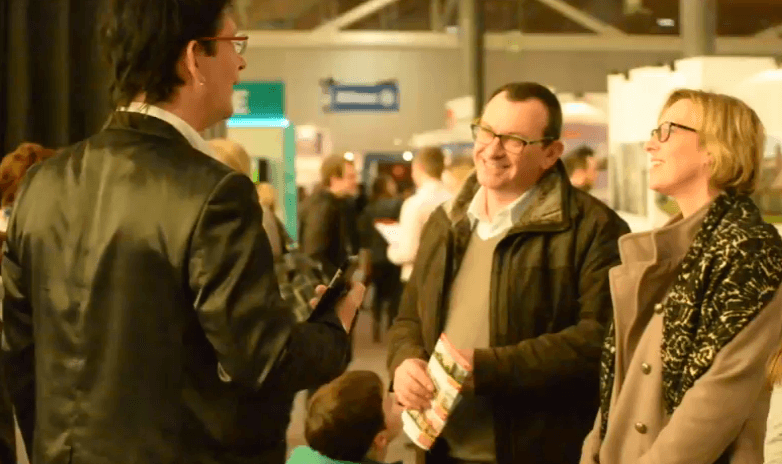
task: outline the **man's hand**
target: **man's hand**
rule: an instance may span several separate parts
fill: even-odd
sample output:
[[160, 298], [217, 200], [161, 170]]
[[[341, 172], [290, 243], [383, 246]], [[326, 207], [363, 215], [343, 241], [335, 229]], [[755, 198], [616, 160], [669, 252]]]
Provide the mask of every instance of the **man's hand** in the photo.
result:
[[[352, 283], [349, 292], [337, 304], [335, 310], [337, 315], [346, 331], [349, 332], [352, 326], [353, 319], [355, 318], [357, 311], [363, 301], [364, 295], [366, 289], [364, 285], [360, 283]], [[315, 308], [320, 298], [325, 292], [327, 288], [325, 285], [318, 285], [315, 290], [317, 297], [310, 301], [311, 308]]]
[[426, 370], [427, 362], [421, 359], [413, 358], [404, 361], [396, 368], [394, 375], [394, 392], [399, 403], [409, 409], [422, 410], [429, 407], [433, 398], [434, 386], [428, 375]]
[[468, 362], [468, 364], [472, 367], [470, 368], [474, 367], [474, 349], [460, 349], [456, 351]]

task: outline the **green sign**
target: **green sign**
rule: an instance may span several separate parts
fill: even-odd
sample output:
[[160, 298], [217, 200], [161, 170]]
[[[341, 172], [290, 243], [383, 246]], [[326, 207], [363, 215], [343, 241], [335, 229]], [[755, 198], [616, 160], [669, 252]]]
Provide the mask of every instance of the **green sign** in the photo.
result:
[[246, 119], [269, 118], [267, 119], [285, 118], [284, 87], [284, 83], [280, 82], [242, 82], [234, 86], [233, 101], [234, 113], [231, 118], [237, 120]]

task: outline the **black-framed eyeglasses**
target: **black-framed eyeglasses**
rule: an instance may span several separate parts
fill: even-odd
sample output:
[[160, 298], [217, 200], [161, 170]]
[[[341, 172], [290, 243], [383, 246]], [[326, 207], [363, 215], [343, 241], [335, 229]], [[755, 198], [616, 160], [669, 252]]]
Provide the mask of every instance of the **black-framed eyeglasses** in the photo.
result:
[[483, 125], [478, 121], [475, 121], [471, 126], [473, 138], [476, 143], [482, 145], [490, 144], [495, 138], [499, 138], [500, 144], [507, 152], [515, 154], [521, 153], [528, 145], [539, 144], [544, 145], [549, 142], [555, 140], [549, 136], [538, 140], [530, 141], [513, 134], [498, 134], [491, 129]]
[[248, 43], [249, 37], [245, 35], [246, 36], [222, 37], [207, 37], [199, 39], [201, 41], [230, 41], [236, 50], [237, 54], [242, 55], [246, 49]]
[[651, 136], [656, 137], [659, 142], [662, 143], [666, 142], [669, 138], [671, 134], [673, 127], [679, 128], [685, 130], [697, 133], [698, 130], [687, 126], [672, 122], [667, 121], [662, 123], [656, 128], [651, 131]]

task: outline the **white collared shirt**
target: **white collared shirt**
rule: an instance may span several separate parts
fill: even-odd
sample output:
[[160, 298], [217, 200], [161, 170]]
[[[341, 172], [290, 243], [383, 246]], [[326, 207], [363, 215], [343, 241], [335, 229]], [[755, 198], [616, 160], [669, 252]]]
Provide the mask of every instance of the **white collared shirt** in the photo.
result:
[[486, 240], [507, 232], [520, 218], [529, 202], [530, 194], [534, 189], [534, 187], [521, 195], [511, 203], [507, 205], [497, 212], [492, 220], [488, 220], [486, 197], [486, 189], [482, 186], [478, 190], [470, 204], [467, 211], [467, 215], [479, 238]]
[[402, 266], [401, 275], [401, 281], [408, 281], [411, 274], [420, 241], [421, 232], [430, 215], [443, 203], [451, 199], [451, 194], [440, 181], [431, 180], [422, 184], [415, 194], [410, 197], [403, 203], [400, 213], [398, 240], [390, 244], [387, 251], [387, 256], [390, 262]]
[[192, 126], [174, 114], [157, 106], [139, 102], [132, 102], [127, 107], [119, 108], [118, 111], [133, 112], [148, 115], [162, 120], [168, 123], [178, 130], [194, 148], [210, 156], [212, 152], [210, 146]]

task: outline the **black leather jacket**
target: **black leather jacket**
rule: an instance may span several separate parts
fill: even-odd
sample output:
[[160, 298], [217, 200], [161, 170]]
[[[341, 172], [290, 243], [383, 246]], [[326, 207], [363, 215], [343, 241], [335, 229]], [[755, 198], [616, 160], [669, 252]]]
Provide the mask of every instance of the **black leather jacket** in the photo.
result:
[[[284, 463], [285, 435], [294, 392], [329, 381], [344, 370], [349, 345], [347, 335], [333, 312], [322, 321], [296, 324], [291, 310], [281, 299], [273, 267], [271, 251], [262, 226], [262, 213], [251, 181], [191, 147], [176, 129], [161, 120], [139, 114], [117, 112], [102, 132], [28, 171], [10, 221], [1, 272], [6, 290], [3, 306], [5, 320], [4, 335], [9, 386], [34, 463]], [[224, 382], [218, 374], [218, 363], [232, 380]]]

